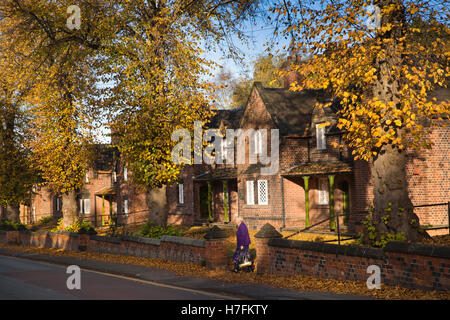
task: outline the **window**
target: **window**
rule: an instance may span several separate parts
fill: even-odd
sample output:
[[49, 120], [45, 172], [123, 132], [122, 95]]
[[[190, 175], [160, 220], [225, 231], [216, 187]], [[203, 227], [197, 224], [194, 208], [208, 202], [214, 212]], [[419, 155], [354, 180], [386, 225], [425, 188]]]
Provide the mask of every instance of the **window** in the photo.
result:
[[62, 208], [62, 201], [60, 197], [56, 197], [55, 200], [55, 206], [56, 212], [60, 212]]
[[260, 130], [256, 130], [254, 136], [254, 146], [255, 154], [262, 154], [262, 134]]
[[89, 183], [89, 176], [88, 172], [86, 172], [85, 177], [85, 182], [88, 183]]
[[255, 204], [254, 199], [254, 181], [248, 181], [246, 182], [247, 196], [247, 204], [249, 205], [253, 205]]
[[[247, 181], [247, 204], [250, 205], [258, 204], [259, 205], [268, 205], [268, 181], [266, 180], [257, 180], [257, 181]], [[255, 203], [255, 182], [256, 182], [257, 191], [257, 203]]]
[[184, 204], [184, 188], [183, 184], [179, 184], [178, 187], [178, 200], [179, 204]]
[[227, 141], [226, 139], [222, 139], [221, 142], [221, 154], [222, 160], [226, 160], [227, 158]]
[[325, 130], [325, 126], [319, 127], [324, 124], [316, 124], [316, 130], [317, 148], [318, 150], [322, 150], [326, 149], [326, 143]]
[[268, 205], [268, 181], [266, 180], [258, 180], [258, 204], [261, 205]]
[[123, 202], [123, 212], [126, 216], [129, 212], [129, 204], [128, 199], [124, 199]]
[[32, 221], [35, 222], [36, 222], [36, 210], [34, 206], [32, 208]]
[[124, 167], [123, 175], [124, 177], [124, 181], [127, 181], [128, 179], [128, 174], [127, 167]]
[[328, 203], [329, 198], [328, 193], [328, 182], [326, 178], [322, 178], [320, 179], [319, 179], [318, 198], [318, 204], [321, 205], [327, 205]]
[[90, 199], [88, 198], [83, 198], [85, 199], [80, 199], [80, 213], [83, 214], [90, 214]]
[[112, 178], [114, 184], [115, 183], [117, 182], [117, 174], [115, 170], [112, 174]]

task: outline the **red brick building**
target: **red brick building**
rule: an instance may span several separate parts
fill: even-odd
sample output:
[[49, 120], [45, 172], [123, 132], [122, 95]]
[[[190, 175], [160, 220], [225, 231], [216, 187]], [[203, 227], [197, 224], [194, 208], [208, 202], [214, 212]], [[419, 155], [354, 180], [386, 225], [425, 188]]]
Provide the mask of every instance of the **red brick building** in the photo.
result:
[[[97, 226], [105, 226], [109, 224], [112, 217], [116, 216], [120, 224], [128, 224], [150, 220], [160, 224], [165, 219], [166, 209], [166, 196], [165, 187], [151, 192], [143, 192], [131, 183], [131, 173], [120, 159], [117, 149], [109, 145], [101, 144], [95, 146], [95, 152], [97, 156], [92, 167], [86, 173], [84, 184], [77, 196], [79, 213], [81, 217]], [[44, 217], [61, 217], [62, 202], [61, 197], [44, 186], [35, 186], [33, 190], [33, 195], [27, 204], [21, 206], [21, 221], [25, 223], [33, 223]]]
[[[211, 128], [230, 128], [279, 130], [279, 170], [274, 175], [261, 175], [261, 163], [250, 164], [248, 157], [250, 138], [246, 138], [246, 162], [242, 164], [204, 165], [190, 165], [183, 170], [181, 183], [167, 188], [169, 222], [189, 224], [210, 219], [214, 221], [226, 222], [238, 215], [243, 217], [251, 228], [256, 229], [268, 222], [280, 229], [292, 228], [299, 229], [318, 224], [318, 228], [335, 229], [335, 224], [330, 222], [330, 216], [340, 215], [340, 227], [354, 233], [367, 214], [373, 197], [370, 164], [361, 160], [353, 160], [350, 149], [335, 146], [344, 143], [342, 134], [335, 125], [337, 106], [319, 91], [309, 90], [294, 93], [286, 89], [265, 88], [259, 83], [255, 83], [246, 106], [243, 110], [220, 111], [210, 125]], [[414, 205], [446, 203], [450, 200], [449, 165], [449, 127], [439, 127], [432, 130], [433, 149], [410, 153], [407, 169], [410, 196]], [[423, 225], [448, 225], [447, 206], [415, 208]], [[449, 89], [440, 92], [440, 97], [449, 100]], [[267, 138], [270, 155], [270, 131]]]

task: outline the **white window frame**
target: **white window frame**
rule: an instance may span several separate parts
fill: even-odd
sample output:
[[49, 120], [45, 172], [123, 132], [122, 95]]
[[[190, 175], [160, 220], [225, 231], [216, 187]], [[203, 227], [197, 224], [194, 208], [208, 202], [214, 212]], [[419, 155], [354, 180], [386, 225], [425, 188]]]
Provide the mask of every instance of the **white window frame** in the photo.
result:
[[85, 182], [88, 183], [89, 183], [89, 172], [86, 172], [85, 175]]
[[61, 203], [62, 205], [61, 201], [61, 198], [57, 197], [56, 198], [56, 212], [62, 211], [61, 210]]
[[221, 150], [222, 160], [227, 160], [227, 140], [223, 138], [222, 137], [221, 144]]
[[255, 154], [259, 155], [262, 154], [262, 134], [260, 130], [256, 130], [254, 136], [254, 146]]
[[328, 205], [329, 203], [329, 196], [328, 183], [328, 179], [326, 178], [319, 178], [318, 181], [318, 204], [321, 205]]
[[128, 199], [123, 199], [123, 211], [124, 215], [128, 215], [129, 211], [129, 204]]
[[127, 167], [124, 167], [123, 172], [124, 181], [128, 181], [128, 172]]
[[254, 205], [255, 203], [255, 199], [254, 194], [255, 196], [254, 189], [254, 181], [252, 180], [247, 180], [246, 183], [246, 196], [247, 194], [246, 200], [246, 204], [249, 205]]
[[320, 150], [326, 150], [326, 135], [325, 137], [326, 128], [324, 124], [322, 123], [320, 124], [316, 124], [316, 137], [317, 149]]
[[80, 213], [83, 214], [90, 214], [90, 199], [88, 198], [81, 198], [80, 201]]
[[182, 183], [180, 184], [178, 184], [178, 203], [180, 204], [184, 204], [184, 184]]
[[[268, 180], [258, 180], [257, 183], [258, 201], [258, 205], [268, 205], [269, 201], [269, 193], [268, 184]], [[261, 185], [265, 184], [266, 194], [265, 199], [263, 199], [260, 191]]]
[[117, 181], [117, 172], [115, 171], [114, 170], [112, 174], [113, 182], [114, 183], [118, 182]]

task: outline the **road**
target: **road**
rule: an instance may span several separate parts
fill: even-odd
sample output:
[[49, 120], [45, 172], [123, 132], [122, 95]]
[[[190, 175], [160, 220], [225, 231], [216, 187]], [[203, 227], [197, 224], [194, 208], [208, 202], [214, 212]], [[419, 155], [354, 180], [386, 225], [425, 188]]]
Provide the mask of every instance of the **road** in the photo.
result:
[[105, 299], [122, 300], [204, 300], [229, 299], [230, 297], [204, 291], [182, 288], [170, 285], [160, 284], [144, 280], [140, 280], [122, 276], [103, 273], [97, 271], [81, 270], [81, 289], [68, 290], [66, 283], [71, 274], [66, 273], [66, 266], [0, 255], [0, 300], [19, 300], [23, 299], [34, 300], [71, 300], [75, 299], [90, 300], [101, 300]]

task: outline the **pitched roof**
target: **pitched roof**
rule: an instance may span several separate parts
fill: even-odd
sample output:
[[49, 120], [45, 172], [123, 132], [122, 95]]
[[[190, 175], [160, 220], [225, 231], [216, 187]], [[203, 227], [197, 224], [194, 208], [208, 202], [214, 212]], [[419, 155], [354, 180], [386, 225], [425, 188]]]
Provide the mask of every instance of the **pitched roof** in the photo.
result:
[[[260, 82], [255, 82], [254, 86], [258, 91], [266, 107], [282, 136], [295, 135], [305, 136], [310, 134], [311, 119], [315, 106], [317, 102], [330, 102], [331, 100], [327, 98], [322, 90], [313, 90], [311, 89], [294, 92], [284, 88], [264, 88]], [[337, 110], [337, 105], [333, 103], [330, 107], [324, 107], [325, 113], [332, 116], [336, 114]]]
[[118, 156], [118, 149], [109, 144], [95, 144], [93, 146], [95, 155], [94, 164], [94, 169], [98, 171], [110, 171], [114, 169], [114, 161]]
[[346, 173], [351, 173], [353, 168], [351, 163], [340, 161], [324, 161], [322, 162], [311, 162], [299, 165], [289, 169], [282, 170], [281, 175], [284, 176], [294, 176], [313, 175], [327, 174]]
[[237, 172], [236, 168], [215, 168], [198, 175], [194, 177], [194, 180], [197, 181], [220, 180], [222, 180], [235, 179], [237, 176]]
[[209, 124], [207, 125], [211, 128], [219, 128], [222, 121], [224, 125], [224, 126], [231, 129], [234, 128], [239, 128], [240, 121], [242, 117], [244, 110], [244, 108], [238, 108], [236, 109], [222, 109], [214, 111], [217, 113], [212, 117], [212, 118]]

